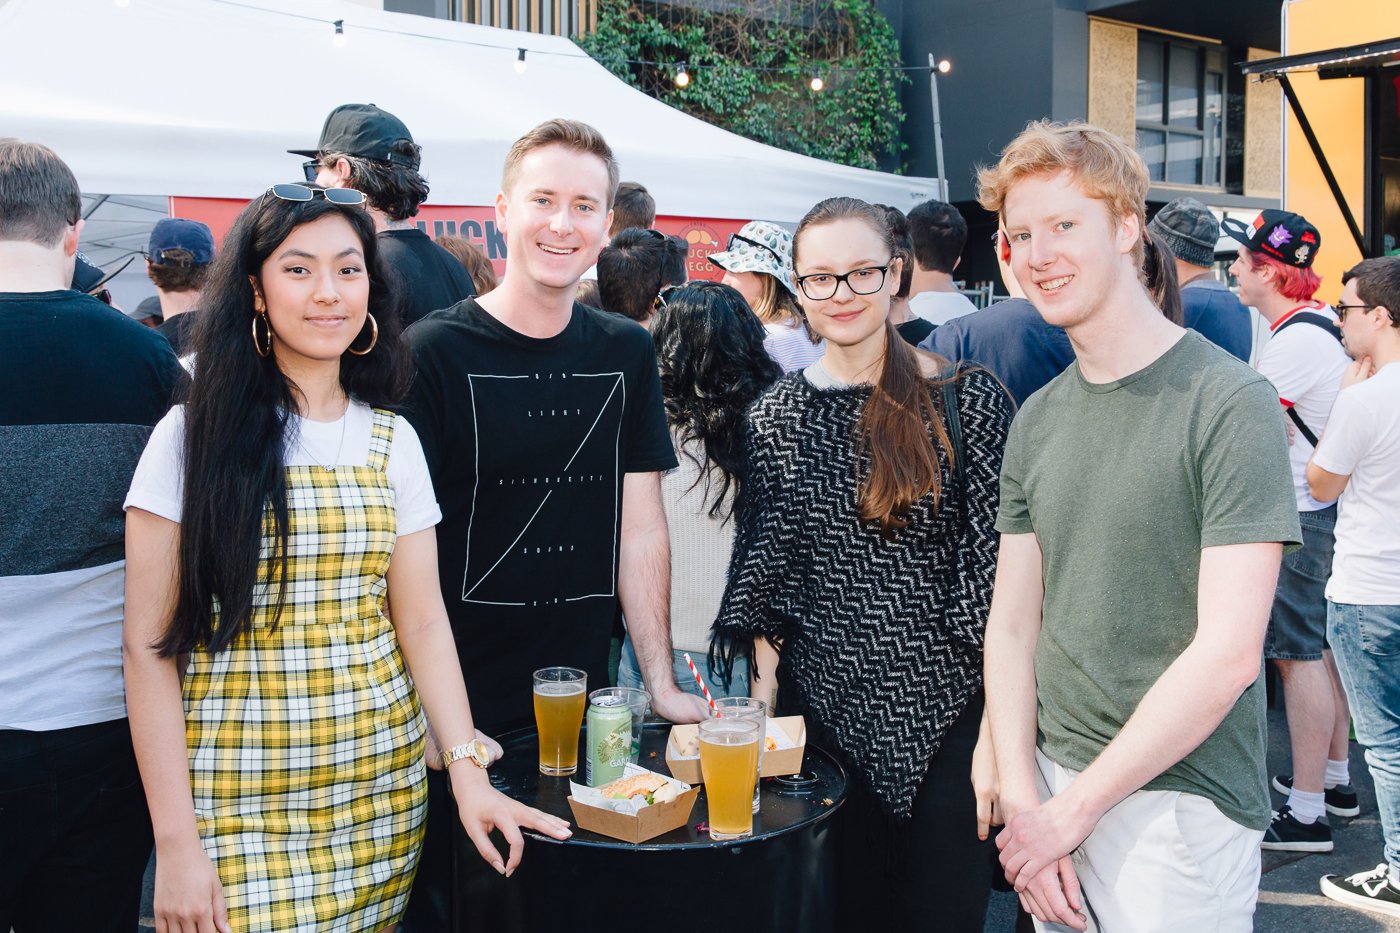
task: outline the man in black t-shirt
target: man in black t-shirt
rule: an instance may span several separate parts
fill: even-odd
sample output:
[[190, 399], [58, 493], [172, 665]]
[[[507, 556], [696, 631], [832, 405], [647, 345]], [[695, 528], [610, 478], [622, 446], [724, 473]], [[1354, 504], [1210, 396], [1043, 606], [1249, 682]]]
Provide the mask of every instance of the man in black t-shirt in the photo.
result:
[[448, 307], [476, 294], [473, 282], [461, 263], [410, 221], [429, 194], [429, 185], [419, 172], [421, 151], [400, 119], [372, 104], [344, 104], [334, 109], [327, 118], [316, 150], [288, 150], [293, 154], [311, 157], [303, 166], [306, 179], [328, 187], [346, 187], [361, 191], [376, 226], [381, 257], [397, 278], [405, 326], [433, 311]]
[[137, 926], [142, 877], [151, 851], [152, 832], [128, 726], [121, 649], [125, 568], [123, 499], [152, 427], [165, 414], [181, 367], [163, 338], [95, 298], [70, 288], [81, 226], [79, 187], [69, 168], [46, 147], [0, 138], [0, 857], [0, 930], [132, 931]]
[[[418, 373], [403, 412], [420, 436], [444, 516], [437, 530], [440, 575], [477, 726], [489, 732], [532, 722], [532, 671], [562, 664], [587, 671], [589, 689], [605, 686], [611, 626], [620, 602], [657, 713], [674, 721], [699, 721], [708, 709], [700, 698], [679, 691], [673, 681], [669, 627], [669, 542], [660, 493], [660, 473], [677, 465], [666, 426], [652, 341], [638, 324], [573, 302], [580, 275], [595, 261], [605, 241], [618, 172], [610, 150], [597, 130], [575, 121], [551, 120], [522, 137], [508, 154], [495, 214], [507, 237], [510, 260], [502, 283], [491, 293], [433, 314], [408, 331]], [[405, 927], [410, 933], [438, 929], [442, 913], [425, 912], [426, 901], [441, 901], [440, 852], [431, 834], [444, 799], [430, 784], [429, 836]]]

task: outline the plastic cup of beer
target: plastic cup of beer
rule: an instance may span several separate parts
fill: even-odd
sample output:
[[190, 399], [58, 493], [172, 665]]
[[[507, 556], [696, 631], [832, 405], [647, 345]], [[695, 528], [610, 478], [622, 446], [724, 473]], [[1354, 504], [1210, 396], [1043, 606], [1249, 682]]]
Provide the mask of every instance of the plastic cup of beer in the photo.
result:
[[587, 674], [582, 670], [565, 667], [548, 667], [534, 672], [533, 700], [539, 741], [539, 769], [541, 774], [548, 776], [569, 776], [576, 772], [581, 727], [586, 703]]
[[[768, 712], [766, 703], [760, 700], [746, 697], [726, 697], [714, 700], [714, 707], [709, 714], [711, 718], [719, 718], [734, 717], [750, 719], [758, 723], [760, 731], [756, 772], [761, 772], [761, 765], [765, 744]], [[760, 809], [760, 795], [758, 782], [756, 779], [752, 804], [752, 813], [758, 813]]]
[[710, 839], [721, 841], [744, 838], [753, 835], [753, 812], [751, 802], [757, 776], [757, 759], [761, 733], [759, 724], [750, 719], [730, 717], [708, 719], [699, 723], [700, 757], [709, 810], [708, 822]]

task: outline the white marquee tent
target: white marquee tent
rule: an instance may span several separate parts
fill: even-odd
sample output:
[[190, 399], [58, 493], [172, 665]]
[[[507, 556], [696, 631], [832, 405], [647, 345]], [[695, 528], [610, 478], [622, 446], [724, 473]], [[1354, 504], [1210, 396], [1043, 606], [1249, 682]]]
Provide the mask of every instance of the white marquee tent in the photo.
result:
[[[793, 224], [815, 201], [839, 193], [907, 208], [938, 193], [938, 181], [844, 167], [756, 143], [687, 116], [623, 84], [566, 39], [382, 12], [342, 0], [0, 0], [0, 134], [49, 144], [69, 163], [83, 187], [91, 213], [84, 247], [101, 264], [142, 248], [149, 225], [166, 210], [166, 196], [246, 198], [275, 181], [294, 180], [301, 170], [288, 148], [314, 148], [324, 116], [338, 103], [373, 102], [403, 118], [422, 147], [432, 204], [491, 205], [498, 187], [500, 166], [510, 142], [543, 119], [565, 115], [599, 126], [616, 151], [624, 178], [639, 180], [654, 194], [662, 214], [701, 218], [764, 219]], [[514, 68], [521, 47], [527, 49], [524, 73]], [[336, 20], [343, 20], [343, 41], [335, 41]]]

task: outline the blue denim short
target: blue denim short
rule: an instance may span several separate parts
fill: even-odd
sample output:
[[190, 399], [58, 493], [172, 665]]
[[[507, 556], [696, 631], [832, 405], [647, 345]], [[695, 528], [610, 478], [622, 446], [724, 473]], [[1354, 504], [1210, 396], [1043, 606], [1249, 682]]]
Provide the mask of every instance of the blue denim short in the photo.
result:
[[1275, 660], [1320, 660], [1326, 647], [1327, 606], [1325, 589], [1331, 570], [1337, 509], [1335, 505], [1320, 510], [1299, 513], [1303, 546], [1284, 555], [1264, 646], [1264, 657]]

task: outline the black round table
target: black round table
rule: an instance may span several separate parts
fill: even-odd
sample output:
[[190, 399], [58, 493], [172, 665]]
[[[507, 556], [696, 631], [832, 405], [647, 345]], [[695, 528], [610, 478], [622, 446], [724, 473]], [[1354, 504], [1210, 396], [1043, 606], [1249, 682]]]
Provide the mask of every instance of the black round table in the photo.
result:
[[[841, 765], [828, 753], [808, 743], [801, 779], [771, 778], [761, 780], [760, 813], [754, 815], [754, 836], [720, 843], [696, 828], [707, 821], [707, 800], [703, 787], [685, 826], [636, 845], [574, 827], [574, 836], [563, 843], [528, 831], [522, 863], [510, 879], [502, 878], [486, 865], [457, 821], [453, 819], [454, 927], [458, 933], [528, 933], [557, 930], [609, 933], [643, 929], [677, 933], [742, 933], [778, 930], [833, 933], [834, 814], [845, 800], [847, 779]], [[511, 797], [574, 823], [568, 800], [570, 779], [539, 775], [536, 731], [532, 727], [496, 737], [506, 753], [490, 770], [493, 785]], [[648, 721], [643, 730], [639, 765], [669, 775], [664, 754], [670, 723]], [[584, 753], [581, 733], [578, 781], [582, 781]]]

